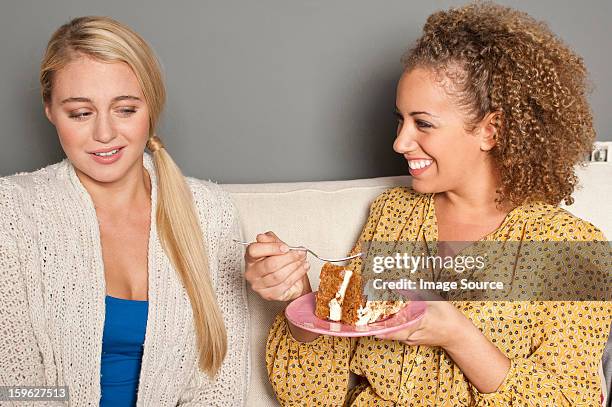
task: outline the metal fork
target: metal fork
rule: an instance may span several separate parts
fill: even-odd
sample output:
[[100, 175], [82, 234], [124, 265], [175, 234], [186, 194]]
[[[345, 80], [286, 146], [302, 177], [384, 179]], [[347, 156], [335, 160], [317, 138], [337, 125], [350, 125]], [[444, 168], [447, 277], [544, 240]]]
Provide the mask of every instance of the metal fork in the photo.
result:
[[[342, 262], [356, 258], [362, 256], [362, 252], [346, 257], [335, 259], [330, 259], [321, 257], [311, 250], [303, 246], [289, 246], [289, 250], [305, 251], [309, 253], [315, 257], [323, 261], [332, 263], [337, 262]], [[248, 245], [256, 242], [246, 242], [235, 239], [231, 239], [235, 242], [242, 245]]]

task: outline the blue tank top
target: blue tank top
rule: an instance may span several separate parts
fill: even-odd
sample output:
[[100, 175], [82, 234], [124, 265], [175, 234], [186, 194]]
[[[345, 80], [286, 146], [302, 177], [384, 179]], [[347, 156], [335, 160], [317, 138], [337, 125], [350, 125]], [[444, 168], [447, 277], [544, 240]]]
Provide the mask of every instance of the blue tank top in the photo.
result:
[[143, 351], [148, 312], [148, 301], [143, 301], [122, 299], [106, 295], [105, 299], [106, 309], [102, 346], [101, 367], [101, 407], [119, 407], [136, 405], [138, 387]]

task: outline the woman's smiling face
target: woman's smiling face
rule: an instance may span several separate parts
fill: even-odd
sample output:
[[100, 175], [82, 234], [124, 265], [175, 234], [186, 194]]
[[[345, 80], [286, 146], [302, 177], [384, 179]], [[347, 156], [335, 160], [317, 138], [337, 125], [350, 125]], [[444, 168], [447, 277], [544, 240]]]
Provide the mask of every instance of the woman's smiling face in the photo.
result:
[[126, 63], [104, 63], [86, 56], [80, 56], [54, 74], [50, 103], [45, 105], [45, 112], [50, 121], [55, 125], [63, 150], [80, 175], [84, 174], [95, 181], [104, 183], [118, 181], [142, 162], [145, 145], [149, 135], [149, 114], [142, 91], [136, 76]]
[[417, 67], [403, 73], [397, 86], [396, 103], [398, 119], [397, 136], [393, 145], [394, 150], [406, 158], [412, 178], [412, 186], [415, 191], [423, 193], [436, 193], [456, 190], [468, 185], [473, 179], [484, 171], [491, 172], [491, 162], [487, 158], [487, 151], [493, 147], [494, 141], [487, 137], [482, 124], [472, 133], [466, 131], [466, 115], [459, 108], [455, 100], [447, 92], [444, 85], [436, 80], [432, 71]]

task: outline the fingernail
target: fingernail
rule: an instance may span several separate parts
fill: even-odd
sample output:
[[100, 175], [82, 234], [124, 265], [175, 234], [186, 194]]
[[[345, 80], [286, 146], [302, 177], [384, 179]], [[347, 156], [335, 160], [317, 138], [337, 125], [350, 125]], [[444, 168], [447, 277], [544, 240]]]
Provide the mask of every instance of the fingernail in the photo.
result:
[[287, 253], [289, 251], [289, 247], [285, 244], [282, 244], [280, 247], [280, 251], [283, 253]]

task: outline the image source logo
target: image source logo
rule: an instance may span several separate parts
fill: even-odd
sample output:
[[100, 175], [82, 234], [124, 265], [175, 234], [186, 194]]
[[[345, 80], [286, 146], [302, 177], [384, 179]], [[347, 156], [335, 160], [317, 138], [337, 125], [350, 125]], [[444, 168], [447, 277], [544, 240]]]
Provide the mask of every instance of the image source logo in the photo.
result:
[[479, 241], [475, 242], [369, 242], [361, 243], [365, 257], [356, 260], [366, 283], [364, 293], [370, 300], [384, 300], [399, 295], [397, 291], [428, 290], [440, 296], [441, 300], [474, 301], [499, 300], [536, 301], [612, 301], [612, 246], [608, 241], [516, 242]]

